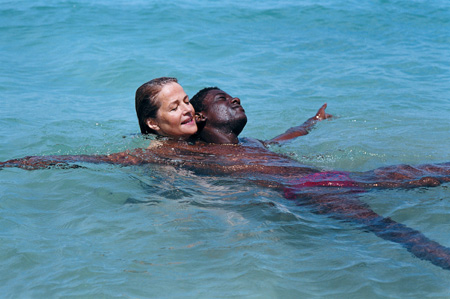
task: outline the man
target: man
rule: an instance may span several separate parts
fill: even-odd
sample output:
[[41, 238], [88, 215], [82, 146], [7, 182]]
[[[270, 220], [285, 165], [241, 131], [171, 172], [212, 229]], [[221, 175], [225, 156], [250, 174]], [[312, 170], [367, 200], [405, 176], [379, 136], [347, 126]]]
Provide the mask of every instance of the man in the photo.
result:
[[[209, 143], [224, 144], [236, 144], [239, 142], [238, 137], [247, 123], [247, 118], [244, 110], [240, 103], [240, 99], [236, 97], [232, 97], [223, 91], [216, 87], [209, 87], [201, 90], [190, 101], [196, 112], [196, 118], [198, 129], [197, 136], [202, 140]], [[277, 143], [308, 134], [311, 129], [318, 121], [331, 118], [333, 116], [324, 112], [327, 106], [325, 103], [319, 110], [315, 116], [309, 119], [301, 125], [288, 130], [284, 133], [264, 143]]]
[[[196, 112], [196, 118], [198, 129], [197, 138], [207, 143], [222, 144], [239, 144], [238, 135], [241, 133], [247, 122], [247, 118], [239, 98], [233, 97], [216, 87], [209, 87], [201, 90], [190, 100]], [[408, 166], [389, 167], [356, 175], [351, 174], [354, 179], [359, 178], [358, 182], [351, 183], [350, 173], [346, 176], [350, 186], [351, 185], [355, 187], [372, 188], [410, 187], [427, 186], [435, 186], [440, 184], [449, 180], [445, 175], [449, 175], [450, 171], [447, 165], [428, 165], [421, 166], [421, 170]], [[270, 140], [258, 143], [262, 145], [273, 143], [279, 143], [308, 133], [317, 121], [329, 118], [332, 116], [325, 113], [326, 103], [319, 110], [315, 116], [309, 119], [300, 126], [292, 127], [284, 133]], [[314, 174], [319, 171], [304, 166], [300, 173], [307, 174]], [[244, 143], [257, 144], [258, 140], [244, 139]], [[426, 175], [436, 173], [444, 175], [443, 177], [435, 177]], [[262, 151], [273, 157], [272, 152], [268, 151]], [[293, 172], [298, 175], [300, 168]], [[332, 186], [332, 183], [327, 182], [328, 186]], [[284, 156], [278, 154], [279, 159]], [[290, 158], [291, 163], [290, 167], [294, 166]], [[323, 175], [321, 179], [327, 179]], [[341, 176], [345, 173], [341, 172]]]
[[[298, 204], [309, 206], [313, 212], [354, 223], [382, 238], [401, 244], [409, 251], [421, 259], [427, 260], [445, 269], [450, 270], [450, 249], [430, 240], [418, 231], [379, 215], [373, 211], [356, 197], [360, 192], [365, 192], [371, 188], [434, 186], [450, 180], [450, 163], [430, 165], [423, 165], [418, 167], [404, 166], [379, 169], [362, 173], [336, 172], [323, 172], [304, 165], [286, 156], [270, 151], [265, 147], [265, 143], [278, 142], [301, 136], [308, 132], [308, 121], [303, 125], [290, 129], [283, 134], [266, 142], [246, 140], [240, 145], [238, 136], [246, 124], [246, 116], [238, 98], [234, 98], [218, 88], [207, 88], [192, 98], [192, 103], [196, 110], [196, 117], [200, 129], [197, 136], [203, 141], [192, 144], [187, 142], [169, 141], [160, 146], [145, 150], [141, 149], [108, 155], [28, 157], [21, 159], [0, 162], [0, 167], [19, 167], [27, 169], [33, 169], [52, 166], [74, 167], [66, 162], [110, 163], [124, 165], [135, 165], [147, 163], [170, 165], [195, 172], [200, 175], [207, 174], [221, 175], [244, 178], [258, 184], [280, 190], [287, 199], [296, 200]], [[317, 120], [312, 117], [311, 124]]]
[[[360, 174], [358, 182], [349, 173], [337, 172], [320, 173], [310, 169], [298, 169], [297, 175], [303, 171], [304, 176], [293, 183], [284, 181], [281, 185], [285, 186], [284, 191], [285, 197], [289, 199], [300, 199], [299, 204], [308, 205], [317, 213], [326, 214], [332, 217], [356, 223], [371, 231], [381, 238], [400, 243], [416, 256], [428, 260], [445, 269], [450, 269], [450, 249], [430, 240], [419, 232], [387, 218], [382, 217], [373, 211], [355, 197], [355, 193], [364, 191], [364, 188], [385, 188], [400, 187], [433, 186], [438, 185], [442, 182], [438, 178], [427, 176], [427, 172], [441, 172], [447, 178], [441, 178], [442, 181], [449, 181], [450, 164], [443, 165], [427, 165], [417, 168], [406, 166], [387, 168]], [[192, 98], [191, 102], [196, 112], [196, 119], [199, 130], [198, 137], [205, 142], [211, 143], [234, 144], [239, 143], [238, 136], [245, 126], [247, 119], [244, 110], [240, 104], [240, 99], [232, 97], [225, 92], [216, 87], [203, 89]], [[290, 129], [283, 134], [268, 141], [269, 143], [282, 141], [306, 134], [309, 128], [307, 123]], [[280, 166], [271, 170], [284, 172], [284, 176], [293, 177], [292, 172]], [[279, 157], [271, 162], [279, 165]], [[313, 118], [308, 121], [313, 124], [317, 120]], [[342, 193], [342, 189], [349, 190]], [[334, 187], [334, 191], [328, 187]], [[265, 172], [260, 170], [260, 174]]]

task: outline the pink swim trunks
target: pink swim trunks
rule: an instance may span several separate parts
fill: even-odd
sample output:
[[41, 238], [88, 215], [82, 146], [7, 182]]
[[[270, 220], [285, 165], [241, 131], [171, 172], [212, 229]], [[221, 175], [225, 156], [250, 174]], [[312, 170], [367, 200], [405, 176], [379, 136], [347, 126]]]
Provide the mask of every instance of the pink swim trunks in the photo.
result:
[[[348, 172], [332, 171], [328, 172], [320, 172], [309, 175], [293, 180], [288, 183], [289, 187], [284, 188], [284, 196], [289, 199], [295, 198], [296, 193], [303, 191], [307, 188], [314, 187], [341, 187], [345, 188], [358, 187], [358, 184], [350, 178]], [[359, 189], [352, 189], [353, 192], [363, 192], [363, 190], [358, 188]]]

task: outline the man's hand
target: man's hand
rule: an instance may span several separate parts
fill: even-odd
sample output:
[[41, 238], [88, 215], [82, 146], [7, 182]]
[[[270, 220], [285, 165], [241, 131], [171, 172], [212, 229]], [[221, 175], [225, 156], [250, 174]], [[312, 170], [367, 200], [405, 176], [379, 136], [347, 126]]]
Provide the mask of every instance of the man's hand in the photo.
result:
[[326, 103], [321, 106], [321, 107], [313, 118], [313, 119], [321, 121], [320, 120], [328, 119], [333, 117], [333, 115], [326, 113], [325, 110], [327, 107], [327, 103]]

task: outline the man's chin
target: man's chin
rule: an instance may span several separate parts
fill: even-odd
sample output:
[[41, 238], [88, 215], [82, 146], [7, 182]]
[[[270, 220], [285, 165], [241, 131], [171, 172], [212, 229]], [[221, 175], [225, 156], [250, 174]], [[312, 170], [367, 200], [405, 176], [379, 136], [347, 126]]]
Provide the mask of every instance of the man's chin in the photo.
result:
[[247, 118], [245, 114], [242, 117], [235, 119], [234, 126], [234, 131], [236, 135], [239, 135], [241, 133], [245, 126], [247, 122]]

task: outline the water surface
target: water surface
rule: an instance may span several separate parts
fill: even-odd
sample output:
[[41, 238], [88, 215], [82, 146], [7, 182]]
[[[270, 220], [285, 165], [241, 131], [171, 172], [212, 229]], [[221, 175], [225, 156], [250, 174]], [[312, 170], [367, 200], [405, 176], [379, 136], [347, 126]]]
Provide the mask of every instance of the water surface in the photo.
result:
[[[154, 1], [1, 1], [0, 11], [0, 161], [29, 155], [110, 153], [145, 146], [148, 141], [141, 138], [134, 110], [134, 92], [140, 84], [159, 76], [176, 76], [190, 97], [205, 86], [218, 86], [241, 99], [250, 120], [242, 135], [266, 140], [309, 118], [325, 101], [335, 120], [322, 122], [307, 136], [272, 149], [313, 167], [324, 169], [362, 171], [388, 165], [450, 162], [450, 67], [450, 5], [445, 1], [324, 1]], [[84, 164], [84, 169], [50, 169], [35, 171], [8, 169], [0, 171], [0, 226], [1, 292], [5, 298], [29, 297], [238, 298], [320, 298], [447, 297], [450, 293], [450, 272], [414, 257], [401, 246], [379, 238], [350, 224], [318, 215], [283, 198], [281, 194], [239, 179], [203, 176], [159, 166], [129, 167]], [[420, 231], [449, 248], [450, 196], [448, 183], [435, 188], [369, 192], [360, 196], [377, 212]]]

